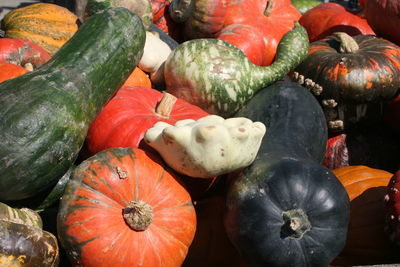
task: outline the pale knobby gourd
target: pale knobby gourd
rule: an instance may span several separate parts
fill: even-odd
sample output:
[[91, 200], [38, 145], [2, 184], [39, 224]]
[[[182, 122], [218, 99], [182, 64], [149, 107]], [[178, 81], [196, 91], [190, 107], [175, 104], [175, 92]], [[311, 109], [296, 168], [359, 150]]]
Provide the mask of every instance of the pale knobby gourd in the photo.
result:
[[196, 121], [191, 119], [177, 121], [174, 126], [164, 122], [158, 122], [151, 128], [147, 130], [144, 136], [145, 142], [158, 151], [168, 165], [178, 172], [192, 177], [209, 178], [224, 174], [249, 166], [254, 160], [256, 156], [266, 129], [265, 125], [260, 122], [254, 122], [249, 119], [242, 117], [224, 119], [224, 118], [217, 115], [208, 115]]
[[157, 71], [159, 70], [161, 65], [166, 61], [172, 50], [168, 45], [157, 36], [157, 33], [149, 32], [151, 31], [146, 31], [146, 39], [143, 54], [137, 66], [142, 70], [150, 74], [150, 77], [154, 76]]

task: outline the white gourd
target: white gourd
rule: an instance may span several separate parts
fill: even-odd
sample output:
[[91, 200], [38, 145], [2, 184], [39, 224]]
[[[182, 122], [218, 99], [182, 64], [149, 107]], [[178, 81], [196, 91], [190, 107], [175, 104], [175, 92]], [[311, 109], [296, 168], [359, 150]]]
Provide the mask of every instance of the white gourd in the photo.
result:
[[266, 132], [266, 128], [264, 124], [260, 122], [253, 122], [249, 119], [242, 117], [225, 119], [216, 115], [209, 115], [196, 121], [189, 119], [176, 122], [174, 126], [164, 122], [158, 122], [151, 128], [147, 130], [144, 136], [145, 142], [158, 151], [167, 164], [176, 171], [192, 177], [209, 178], [228, 173], [248, 166], [254, 161], [260, 146], [262, 139]]
[[142, 58], [141, 59], [138, 64], [139, 68], [144, 71], [151, 75], [157, 71], [164, 62], [165, 62], [172, 50], [166, 43], [159, 38], [153, 33], [149, 31], [146, 31], [146, 39]]

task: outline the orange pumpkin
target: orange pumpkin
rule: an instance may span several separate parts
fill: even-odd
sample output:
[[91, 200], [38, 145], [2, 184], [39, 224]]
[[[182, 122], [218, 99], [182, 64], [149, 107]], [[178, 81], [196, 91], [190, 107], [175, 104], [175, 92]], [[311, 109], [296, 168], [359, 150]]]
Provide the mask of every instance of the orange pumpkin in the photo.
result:
[[35, 3], [11, 11], [5, 15], [2, 21], [1, 27], [5, 32], [5, 37], [10, 38], [19, 38], [28, 40], [38, 45], [51, 55], [58, 51], [59, 48], [74, 35], [78, 28], [77, 20], [77, 16], [64, 7], [55, 4], [45, 3]]
[[28, 70], [18, 65], [5, 62], [0, 62], [0, 83], [9, 79], [11, 79], [26, 73], [29, 72]]
[[350, 199], [350, 220], [345, 248], [336, 260], [331, 264], [340, 266], [357, 265], [367, 265], [399, 262], [400, 256], [396, 247], [390, 241], [384, 229], [385, 225], [385, 208], [384, 197], [386, 193], [386, 189], [392, 176], [389, 172], [360, 165], [361, 166], [348, 166], [332, 170], [345, 187]]
[[113, 148], [101, 152], [81, 163], [74, 171], [61, 200], [57, 225], [59, 238], [73, 266], [97, 267], [120, 266], [179, 267], [184, 260], [194, 236], [196, 228], [196, 215], [189, 194], [177, 179], [176, 175], [169, 169], [164, 168], [163, 161], [156, 155], [137, 148]]
[[138, 67], [136, 67], [130, 75], [125, 82], [122, 87], [127, 86], [131, 86], [131, 87], [135, 86], [139, 86], [148, 88], [152, 88], [151, 80], [150, 79], [148, 75]]

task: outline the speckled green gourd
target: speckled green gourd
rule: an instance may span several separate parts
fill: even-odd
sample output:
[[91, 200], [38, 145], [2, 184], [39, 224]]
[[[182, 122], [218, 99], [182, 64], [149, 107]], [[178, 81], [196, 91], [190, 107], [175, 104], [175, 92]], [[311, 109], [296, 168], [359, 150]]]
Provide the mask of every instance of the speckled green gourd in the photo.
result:
[[314, 7], [324, 2], [325, 1], [319, 0], [291, 0], [292, 4], [298, 9], [301, 14], [303, 14]]
[[85, 139], [89, 125], [103, 106], [119, 88], [137, 65], [143, 53], [145, 38], [145, 30], [139, 17], [125, 8], [113, 8], [92, 16], [83, 24], [75, 35], [45, 64], [37, 70], [4, 82], [0, 86], [0, 200], [18, 200], [34, 196], [53, 185], [66, 173], [76, 159]]
[[238, 48], [222, 40], [212, 39], [194, 39], [183, 43], [176, 47], [165, 62], [164, 73], [166, 88], [168, 92], [193, 104], [197, 105], [210, 113], [226, 117], [231, 116], [248, 100], [259, 90], [282, 78], [304, 60], [308, 53], [309, 43], [307, 32], [303, 27], [297, 24], [294, 29], [284, 35], [279, 44], [276, 59], [271, 65], [266, 67], [254, 65]]

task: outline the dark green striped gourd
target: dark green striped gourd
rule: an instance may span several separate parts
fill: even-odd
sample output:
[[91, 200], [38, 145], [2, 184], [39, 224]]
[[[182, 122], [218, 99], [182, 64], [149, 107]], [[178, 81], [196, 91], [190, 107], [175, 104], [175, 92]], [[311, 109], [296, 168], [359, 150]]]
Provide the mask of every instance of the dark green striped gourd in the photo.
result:
[[125, 8], [115, 8], [106, 10], [93, 16], [81, 26], [77, 33], [44, 65], [35, 71], [0, 84], [0, 200], [17, 200], [34, 196], [53, 185], [66, 173], [76, 159], [85, 139], [89, 125], [103, 106], [119, 88], [137, 65], [143, 53], [145, 38], [145, 30], [139, 17]]
[[42, 230], [42, 220], [38, 213], [26, 208], [19, 209], [15, 209], [5, 204], [0, 202], [0, 266], [24, 266], [29, 267], [33, 266], [54, 267], [58, 266], [59, 260], [59, 251], [56, 237], [51, 233]]
[[195, 39], [184, 42], [173, 50], [166, 61], [164, 67], [164, 75], [167, 91], [172, 94], [202, 108], [208, 112], [225, 117], [229, 117], [236, 111], [260, 89], [269, 85], [280, 79], [297, 66], [307, 56], [309, 45], [307, 32], [303, 27], [297, 24], [294, 29], [287, 33], [281, 40], [278, 47], [276, 59], [271, 65], [267, 67], [254, 65], [238, 48], [222, 40], [212, 39]]

